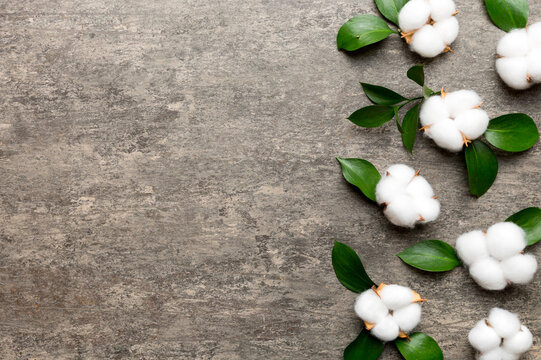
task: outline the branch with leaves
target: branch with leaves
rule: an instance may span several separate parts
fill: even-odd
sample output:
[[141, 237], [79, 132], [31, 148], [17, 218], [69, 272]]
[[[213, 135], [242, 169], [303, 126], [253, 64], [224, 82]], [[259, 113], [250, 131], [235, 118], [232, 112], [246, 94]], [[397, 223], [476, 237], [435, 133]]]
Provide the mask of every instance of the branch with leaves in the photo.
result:
[[[336, 275], [341, 284], [349, 290], [356, 293], [363, 293], [377, 287], [374, 282], [368, 275], [357, 253], [350, 247], [336, 240], [332, 252], [332, 264]], [[416, 332], [396, 338], [393, 342], [405, 360], [411, 360], [428, 359], [433, 360], [443, 360], [443, 353], [436, 341], [429, 336], [421, 332]], [[356, 339], [344, 349], [344, 360], [377, 360], [385, 348], [385, 343], [371, 334], [369, 327], [373, 330], [372, 325], [365, 322], [363, 327]], [[381, 284], [376, 290], [382, 288]]]

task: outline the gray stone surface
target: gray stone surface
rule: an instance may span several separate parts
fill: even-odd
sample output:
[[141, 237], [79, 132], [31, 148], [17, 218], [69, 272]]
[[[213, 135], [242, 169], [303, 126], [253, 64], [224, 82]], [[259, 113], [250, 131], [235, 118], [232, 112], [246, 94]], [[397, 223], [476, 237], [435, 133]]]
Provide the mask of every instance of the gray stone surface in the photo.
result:
[[[500, 157], [500, 173], [494, 187], [478, 201], [468, 195], [463, 158], [438, 150], [431, 141], [419, 137], [413, 158], [402, 148], [398, 132], [392, 124], [374, 130], [358, 129], [344, 118], [367, 102], [357, 81], [385, 84], [405, 94], [414, 96], [419, 89], [404, 77], [408, 67], [419, 61], [397, 37], [350, 56], [335, 50], [335, 34], [342, 23], [357, 13], [377, 13], [372, 0], [238, 0], [205, 2], [200, 0], [120, 1], [7, 0], [0, 4], [0, 244], [0, 351], [2, 359], [338, 359], [346, 346], [361, 328], [351, 308], [355, 297], [338, 283], [329, 264], [333, 238], [348, 243], [361, 253], [367, 269], [375, 280], [410, 285], [429, 299], [419, 329], [434, 336], [450, 360], [473, 359], [473, 351], [467, 343], [467, 331], [495, 305], [517, 311], [536, 336], [536, 345], [524, 359], [541, 359], [540, 275], [529, 285], [491, 294], [477, 287], [462, 268], [440, 275], [429, 275], [407, 268], [394, 255], [420, 239], [437, 238], [453, 243], [461, 232], [490, 225], [524, 207], [540, 205], [541, 156], [539, 146], [523, 154]], [[481, 1], [459, 0], [461, 32], [452, 52], [426, 62], [430, 87], [471, 88], [481, 93], [490, 116], [519, 111], [528, 113], [541, 125], [540, 87], [520, 94], [507, 90], [494, 73], [494, 48], [502, 32], [489, 22]], [[381, 168], [400, 161], [422, 169], [444, 203], [440, 220], [413, 231], [398, 230], [343, 180], [335, 156], [367, 158]], [[531, 1], [531, 19], [541, 19], [541, 2]], [[401, 358], [390, 344], [381, 359]], [[530, 251], [541, 256], [538, 245]]]

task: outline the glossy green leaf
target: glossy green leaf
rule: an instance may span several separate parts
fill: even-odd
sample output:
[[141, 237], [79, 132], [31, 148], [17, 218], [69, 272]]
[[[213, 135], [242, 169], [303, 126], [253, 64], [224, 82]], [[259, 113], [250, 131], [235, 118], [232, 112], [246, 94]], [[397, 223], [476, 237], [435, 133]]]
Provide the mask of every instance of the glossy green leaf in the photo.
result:
[[531, 207], [522, 210], [516, 213], [509, 217], [506, 221], [513, 222], [521, 227], [525, 231], [526, 235], [527, 245], [533, 245], [541, 240], [541, 209], [535, 207]]
[[343, 49], [347, 51], [354, 51], [366, 46], [380, 41], [386, 38], [391, 34], [394, 33], [383, 19], [374, 15], [358, 15], [345, 23], [340, 29], [337, 36], [337, 45], [339, 50]]
[[376, 104], [381, 105], [395, 105], [408, 99], [390, 89], [380, 86], [370, 84], [366, 83], [361, 83], [363, 90], [369, 99]]
[[345, 348], [344, 353], [344, 360], [376, 360], [380, 356], [384, 349], [385, 344], [371, 335], [370, 336], [370, 332], [365, 329], [363, 329], [356, 339]]
[[359, 257], [352, 248], [336, 240], [332, 252], [332, 264], [336, 275], [341, 284], [348, 289], [354, 292], [359, 293], [364, 291], [372, 287], [374, 283], [367, 274]]
[[444, 359], [442, 350], [434, 339], [425, 334], [420, 332], [417, 332], [410, 335], [410, 339], [399, 339], [395, 340], [395, 344], [405, 360], [442, 360]]
[[415, 82], [420, 86], [424, 86], [425, 82], [424, 65], [413, 65], [407, 72], [407, 77]]
[[480, 140], [474, 140], [465, 150], [465, 155], [468, 177], [469, 187], [471, 194], [479, 197], [486, 193], [495, 181], [498, 171], [498, 159], [490, 148]]
[[382, 15], [390, 21], [397, 25], [398, 25], [398, 15], [403, 6], [409, 1], [407, 0], [375, 0], [378, 9]]
[[442, 272], [451, 270], [461, 265], [461, 261], [458, 258], [453, 247], [445, 242], [438, 240], [425, 240], [413, 245], [397, 255], [404, 262], [409, 265], [422, 270], [432, 272]]
[[344, 178], [351, 184], [359, 188], [364, 195], [369, 199], [375, 202], [376, 201], [375, 192], [376, 186], [381, 178], [381, 176], [373, 164], [366, 160], [353, 158], [346, 159], [342, 158], [337, 158], [341, 166]]
[[485, 133], [485, 137], [489, 143], [498, 148], [505, 151], [514, 152], [524, 151], [532, 147], [539, 140], [539, 131], [533, 119], [527, 115], [518, 113], [520, 114], [507, 114], [491, 120]]
[[394, 116], [394, 112], [393, 107], [388, 106], [376, 105], [372, 105], [367, 107], [362, 108], [356, 111], [348, 117], [348, 120], [359, 126], [369, 128], [378, 127], [384, 124], [390, 120]]
[[406, 149], [411, 153], [412, 153], [418, 130], [418, 123], [419, 117], [420, 103], [418, 103], [409, 110], [406, 114], [403, 121], [402, 126], [403, 130], [401, 134], [403, 143]]
[[397, 128], [401, 134], [403, 133], [402, 124], [401, 126], [399, 115], [400, 106], [397, 106], [393, 107], [393, 108], [395, 116], [395, 120], [397, 127]]
[[505, 31], [509, 31], [513, 29], [524, 28], [527, 24], [529, 13], [529, 9], [528, 0], [485, 0], [487, 11], [493, 23], [501, 29]]

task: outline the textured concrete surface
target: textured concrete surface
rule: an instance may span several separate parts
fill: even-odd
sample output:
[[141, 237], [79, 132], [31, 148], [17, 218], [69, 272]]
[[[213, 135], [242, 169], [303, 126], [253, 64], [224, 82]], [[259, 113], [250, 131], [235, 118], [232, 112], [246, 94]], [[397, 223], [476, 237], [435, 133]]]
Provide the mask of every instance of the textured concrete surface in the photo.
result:
[[[377, 13], [372, 0], [238, 0], [205, 2], [200, 0], [120, 1], [9, 0], [0, 3], [0, 205], [0, 347], [1, 359], [338, 359], [361, 327], [352, 310], [354, 295], [337, 283], [329, 261], [334, 238], [348, 243], [359, 252], [374, 280], [410, 285], [429, 299], [419, 329], [435, 337], [450, 360], [473, 359], [466, 333], [494, 305], [519, 312], [536, 337], [536, 345], [524, 359], [541, 359], [541, 275], [532, 284], [495, 293], [480, 290], [462, 268], [440, 275], [429, 275], [407, 268], [394, 255], [420, 239], [437, 238], [453, 243], [461, 232], [487, 226], [527, 206], [540, 205], [541, 156], [539, 145], [527, 153], [500, 157], [500, 176], [491, 190], [478, 201], [468, 195], [463, 158], [437, 149], [430, 140], [419, 138], [413, 158], [402, 148], [397, 130], [392, 124], [374, 130], [358, 129], [344, 118], [367, 102], [357, 81], [385, 84], [407, 95], [417, 95], [417, 86], [405, 78], [406, 68], [419, 61], [396, 36], [352, 56], [335, 51], [335, 35], [342, 22], [359, 13]], [[541, 126], [540, 87], [520, 94], [506, 90], [493, 70], [495, 42], [503, 33], [489, 22], [481, 1], [459, 0], [461, 32], [452, 52], [426, 63], [430, 87], [472, 88], [480, 93], [491, 116], [520, 111], [529, 113]], [[408, 232], [393, 227], [342, 178], [335, 156], [367, 158], [381, 168], [400, 161], [422, 169], [443, 202], [442, 216], [433, 224]], [[531, 19], [541, 19], [541, 2], [531, 1]], [[390, 344], [381, 359], [401, 358]], [[529, 250], [540, 256], [538, 245]]]

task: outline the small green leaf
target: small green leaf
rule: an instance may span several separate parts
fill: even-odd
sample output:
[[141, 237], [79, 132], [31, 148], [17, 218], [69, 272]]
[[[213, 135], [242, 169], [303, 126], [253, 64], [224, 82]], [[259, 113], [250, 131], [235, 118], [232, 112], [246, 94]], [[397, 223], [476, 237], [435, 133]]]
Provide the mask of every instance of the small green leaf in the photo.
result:
[[409, 265], [422, 270], [432, 272], [442, 272], [451, 270], [461, 265], [461, 261], [458, 259], [453, 247], [445, 242], [438, 240], [425, 240], [413, 245], [397, 255], [404, 262]]
[[413, 65], [407, 72], [407, 77], [417, 83], [418, 85], [423, 86], [425, 82], [424, 65]]
[[383, 16], [398, 26], [398, 15], [403, 6], [409, 1], [407, 0], [375, 0], [378, 9]]
[[506, 221], [513, 222], [518, 225], [524, 230], [526, 234], [526, 238], [528, 246], [535, 244], [541, 240], [541, 209], [535, 207], [531, 207], [522, 210], [516, 213], [509, 217]]
[[507, 114], [491, 120], [485, 133], [485, 137], [489, 143], [498, 148], [505, 151], [514, 152], [524, 151], [532, 147], [539, 140], [539, 132], [537, 127], [532, 118], [525, 114], [517, 113], [519, 114]]
[[400, 108], [399, 106], [395, 106], [393, 109], [395, 114], [396, 124], [399, 131], [402, 135], [403, 131], [402, 126], [400, 122], [399, 113]]
[[436, 94], [436, 93], [425, 85], [423, 87], [423, 96], [426, 100], [427, 99], [432, 96]]
[[485, 0], [487, 11], [493, 23], [501, 29], [507, 32], [513, 29], [524, 28], [527, 24], [529, 13], [529, 9], [528, 0]]
[[412, 154], [414, 144], [415, 142], [418, 129], [418, 121], [419, 117], [420, 103], [418, 103], [409, 110], [406, 114], [403, 121], [402, 126], [403, 131], [401, 135], [402, 135], [402, 140], [405, 147]]
[[363, 329], [356, 339], [345, 348], [344, 353], [344, 360], [376, 360], [380, 356], [384, 349], [385, 344], [371, 335], [366, 329]]
[[444, 359], [442, 350], [434, 339], [425, 334], [420, 332], [417, 332], [410, 335], [410, 339], [399, 339], [395, 340], [395, 344], [405, 360], [442, 360]]
[[383, 87], [366, 83], [361, 83], [362, 86], [365, 93], [370, 100], [376, 104], [381, 105], [394, 105], [400, 102], [407, 100], [406, 98], [390, 89]]
[[376, 187], [381, 178], [381, 176], [373, 164], [366, 160], [353, 158], [346, 159], [337, 157], [342, 169], [343, 175], [346, 181], [360, 189], [363, 194], [369, 199], [375, 202], [376, 201], [375, 192]]
[[381, 41], [396, 31], [391, 30], [385, 21], [379, 17], [374, 15], [358, 15], [345, 23], [340, 29], [337, 36], [337, 45], [339, 50], [343, 49], [347, 51], [354, 51], [366, 46]]
[[366, 107], [362, 108], [356, 111], [348, 117], [348, 120], [359, 126], [369, 128], [378, 127], [384, 124], [390, 120], [394, 116], [394, 112], [393, 107], [377, 105], [373, 105]]
[[498, 161], [496, 156], [488, 146], [479, 140], [474, 140], [465, 150], [465, 157], [467, 169], [469, 186], [471, 194], [479, 197], [486, 193], [495, 181], [498, 171]]
[[371, 288], [375, 284], [367, 274], [360, 259], [353, 249], [346, 245], [337, 241], [335, 241], [332, 253], [332, 263], [336, 276], [343, 286], [354, 292], [359, 293]]

